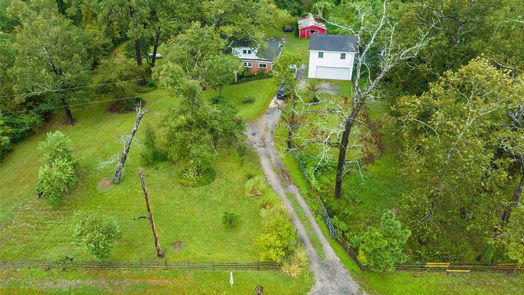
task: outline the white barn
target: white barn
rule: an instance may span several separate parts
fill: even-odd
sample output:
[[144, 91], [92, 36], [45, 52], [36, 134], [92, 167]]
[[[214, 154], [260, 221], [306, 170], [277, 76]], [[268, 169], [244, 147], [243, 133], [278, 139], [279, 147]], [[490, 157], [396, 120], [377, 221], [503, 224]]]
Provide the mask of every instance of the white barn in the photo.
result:
[[312, 34], [310, 39], [309, 48], [310, 55], [309, 58], [309, 65], [308, 78], [320, 79], [343, 80], [351, 80], [355, 55], [356, 53], [356, 37], [351, 35], [319, 34]]

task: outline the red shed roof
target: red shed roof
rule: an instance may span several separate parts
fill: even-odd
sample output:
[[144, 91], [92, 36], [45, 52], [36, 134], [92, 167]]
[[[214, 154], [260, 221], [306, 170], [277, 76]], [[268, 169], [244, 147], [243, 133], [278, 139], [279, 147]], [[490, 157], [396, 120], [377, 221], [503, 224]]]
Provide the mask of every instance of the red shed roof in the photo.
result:
[[316, 17], [315, 17], [310, 13], [303, 16], [298, 19], [298, 26], [299, 30], [312, 26], [315, 26], [321, 28], [326, 29], [325, 22], [322, 18]]

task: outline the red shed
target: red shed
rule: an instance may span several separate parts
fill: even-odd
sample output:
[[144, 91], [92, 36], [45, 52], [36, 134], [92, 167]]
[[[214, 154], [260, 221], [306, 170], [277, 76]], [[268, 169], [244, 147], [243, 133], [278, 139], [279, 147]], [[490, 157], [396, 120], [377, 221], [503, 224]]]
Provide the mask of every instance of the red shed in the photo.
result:
[[324, 20], [321, 18], [315, 17], [311, 14], [306, 14], [298, 19], [298, 23], [299, 35], [300, 38], [310, 38], [310, 34], [326, 34], [326, 28]]

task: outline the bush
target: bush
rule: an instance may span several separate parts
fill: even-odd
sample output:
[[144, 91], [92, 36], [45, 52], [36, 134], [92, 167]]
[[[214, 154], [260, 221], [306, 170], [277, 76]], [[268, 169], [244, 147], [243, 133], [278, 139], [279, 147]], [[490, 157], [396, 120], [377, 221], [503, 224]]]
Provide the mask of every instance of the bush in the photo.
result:
[[77, 244], [82, 246], [91, 254], [100, 260], [108, 258], [112, 250], [114, 241], [119, 240], [122, 236], [118, 223], [114, 219], [106, 217], [106, 216], [93, 213], [87, 213], [76, 216], [80, 220], [74, 230], [74, 239]]
[[240, 220], [240, 215], [226, 211], [226, 212], [223, 213], [222, 219], [222, 223], [228, 228], [235, 228], [238, 224]]
[[301, 245], [296, 248], [291, 257], [287, 258], [283, 263], [282, 267], [282, 271], [286, 274], [290, 276], [295, 278], [299, 276], [305, 268], [306, 269], [309, 263], [309, 258], [305, 249], [305, 248]]
[[272, 208], [268, 215], [264, 215], [262, 234], [258, 235], [256, 239], [256, 243], [260, 249], [260, 257], [262, 261], [273, 261], [278, 263], [282, 262], [284, 258], [295, 250], [297, 243], [297, 237], [296, 232], [289, 218], [282, 207]]
[[46, 141], [40, 143], [38, 147], [46, 153], [43, 166], [40, 169], [36, 189], [39, 196], [47, 199], [53, 203], [59, 203], [63, 195], [69, 193], [69, 188], [76, 184], [77, 180], [77, 165], [73, 158], [71, 149], [68, 146], [68, 140], [63, 133], [57, 131], [48, 133]]
[[255, 98], [251, 96], [246, 96], [242, 98], [241, 103], [244, 104], [253, 104], [255, 102]]
[[222, 103], [226, 100], [224, 96], [220, 95], [215, 96], [211, 97], [211, 103], [214, 104], [218, 104]]
[[245, 184], [245, 195], [248, 197], [257, 197], [263, 195], [263, 187], [265, 186], [265, 182], [263, 178], [261, 176], [257, 176], [255, 177], [247, 180]]
[[150, 166], [156, 163], [161, 162], [167, 160], [167, 156], [165, 152], [156, 147], [156, 136], [155, 129], [149, 124], [147, 124], [146, 127], [143, 145], [142, 151], [141, 149], [140, 154], [143, 165]]

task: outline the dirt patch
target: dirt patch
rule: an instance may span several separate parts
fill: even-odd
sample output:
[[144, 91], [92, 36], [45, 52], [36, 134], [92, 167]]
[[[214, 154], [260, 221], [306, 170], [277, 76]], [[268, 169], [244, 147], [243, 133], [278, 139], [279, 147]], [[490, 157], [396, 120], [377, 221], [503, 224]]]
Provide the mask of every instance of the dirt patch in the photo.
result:
[[171, 244], [171, 246], [176, 250], [181, 249], [184, 245], [185, 247], [186, 243], [182, 241], [178, 241]]
[[109, 113], [125, 113], [134, 112], [138, 106], [145, 106], [147, 102], [143, 99], [140, 97], [136, 96], [128, 99], [124, 99], [113, 102], [108, 108]]
[[112, 179], [110, 178], [102, 178], [99, 182], [98, 187], [100, 190], [105, 191], [112, 183]]
[[324, 93], [328, 93], [334, 95], [336, 95], [341, 86], [339, 85], [334, 85], [328, 82], [324, 82], [324, 83], [319, 84], [319, 88], [320, 88], [319, 92]]

